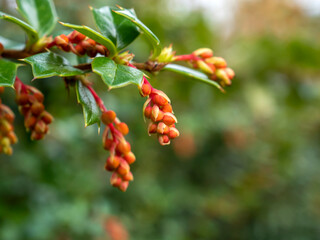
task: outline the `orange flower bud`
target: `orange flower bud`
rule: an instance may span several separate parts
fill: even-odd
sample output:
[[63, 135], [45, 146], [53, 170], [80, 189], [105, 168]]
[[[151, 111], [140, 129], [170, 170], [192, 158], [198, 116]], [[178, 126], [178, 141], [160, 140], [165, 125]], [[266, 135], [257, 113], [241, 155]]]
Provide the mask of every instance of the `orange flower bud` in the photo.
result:
[[168, 101], [165, 97], [158, 95], [154, 95], [152, 99], [153, 103], [159, 106], [163, 106], [167, 104], [168, 102]]
[[91, 39], [87, 39], [86, 41], [92, 46], [95, 46], [96, 44], [96, 42], [95, 41]]
[[121, 177], [115, 172], [111, 175], [110, 182], [110, 184], [115, 187], [119, 187], [122, 181]]
[[164, 122], [160, 122], [157, 126], [157, 132], [160, 134], [168, 134], [169, 132], [169, 128]]
[[225, 68], [227, 67], [227, 63], [224, 58], [220, 57], [213, 57], [205, 59], [205, 62], [213, 64], [216, 68]]
[[28, 94], [23, 93], [19, 95], [17, 95], [17, 99], [16, 100], [19, 105], [24, 105], [29, 103], [29, 98]]
[[223, 69], [217, 69], [216, 73], [215, 73], [218, 79], [219, 79], [226, 85], [231, 85], [232, 83], [227, 74], [225, 70]]
[[44, 110], [44, 106], [43, 104], [39, 102], [36, 102], [32, 104], [31, 108], [31, 112], [35, 115], [37, 116], [37, 115], [41, 114]]
[[[0, 87], [0, 93], [1, 95], [4, 91], [4, 87]], [[1, 54], [1, 48], [2, 44], [0, 42], [0, 56]]]
[[174, 127], [171, 127], [169, 131], [169, 134], [168, 135], [170, 139], [173, 139], [179, 136], [180, 134], [178, 130]]
[[157, 124], [151, 122], [148, 127], [148, 133], [151, 134], [158, 132], [157, 131]]
[[34, 116], [30, 115], [26, 116], [24, 123], [26, 128], [28, 129], [31, 128], [36, 124], [37, 120]]
[[135, 155], [131, 152], [127, 153], [124, 157], [124, 158], [127, 162], [127, 163], [131, 165], [133, 163], [137, 160], [136, 159]]
[[105, 47], [101, 45], [97, 45], [96, 47], [96, 51], [100, 54], [102, 55], [106, 55], [106, 51]]
[[152, 88], [150, 84], [148, 83], [143, 83], [140, 90], [141, 91], [141, 95], [144, 97], [150, 95], [150, 94], [152, 90]]
[[123, 176], [129, 173], [130, 171], [130, 167], [128, 163], [123, 159], [120, 159], [120, 164], [117, 169], [117, 172], [118, 174]]
[[114, 111], [110, 110], [108, 111], [106, 111], [102, 113], [101, 118], [102, 122], [106, 125], [110, 124], [110, 123], [114, 122], [114, 121], [116, 117], [116, 113]]
[[6, 120], [2, 120], [0, 123], [0, 132], [3, 134], [7, 134], [9, 132], [13, 130], [13, 126], [7, 121]]
[[151, 116], [152, 111], [152, 107], [151, 106], [147, 106], [144, 111], [144, 116], [149, 119]]
[[54, 40], [57, 45], [63, 47], [67, 46], [69, 43], [69, 39], [66, 35], [62, 34], [63, 35], [60, 35], [56, 37], [55, 38]]
[[86, 36], [77, 31], [73, 31], [70, 35], [69, 33], [69, 38], [70, 42], [74, 43], [78, 43], [82, 41], [86, 38]]
[[160, 135], [158, 139], [159, 143], [164, 146], [165, 145], [169, 145], [170, 143], [170, 138], [166, 135]]
[[129, 171], [126, 175], [122, 176], [122, 179], [125, 181], [133, 181], [134, 177], [133, 179], [133, 174], [130, 172]]
[[235, 71], [234, 73], [233, 69], [229, 68], [225, 68], [225, 71], [229, 79], [232, 80], [235, 76]]
[[209, 58], [213, 56], [213, 51], [211, 49], [207, 48], [200, 48], [193, 52], [193, 54], [202, 58]]
[[123, 192], [125, 192], [127, 189], [129, 185], [129, 182], [127, 181], [122, 181], [119, 187], [119, 189]]
[[177, 120], [175, 116], [171, 113], [165, 113], [162, 120], [165, 124], [169, 126], [177, 122]]
[[169, 104], [164, 105], [161, 110], [165, 113], [168, 112], [172, 113], [170, 112], [172, 112], [172, 108], [171, 104], [167, 103]]
[[10, 140], [10, 143], [13, 144], [17, 143], [18, 140], [14, 132], [12, 131], [8, 133], [7, 136]]
[[110, 149], [114, 142], [112, 139], [105, 139], [104, 142], [104, 146], [103, 146], [105, 150], [110, 150]]
[[210, 75], [214, 73], [213, 69], [210, 68], [210, 66], [208, 66], [208, 64], [201, 60], [199, 60], [198, 62], [197, 60], [197, 65], [204, 73], [209, 74], [210, 74]]
[[152, 121], [156, 121], [158, 117], [160, 109], [159, 108], [157, 105], [153, 105], [151, 115], [151, 119]]
[[86, 53], [86, 49], [84, 48], [83, 47], [81, 44], [77, 44], [75, 47], [75, 49], [79, 55], [84, 55]]
[[44, 138], [44, 134], [35, 132], [34, 130], [31, 134], [31, 140], [40, 140]]
[[37, 122], [34, 129], [37, 133], [45, 133], [46, 131], [46, 125], [44, 121], [41, 120], [37, 121]]
[[105, 166], [105, 169], [108, 171], [112, 171], [114, 170], [119, 166], [120, 162], [120, 157], [116, 156], [109, 156], [107, 159]]
[[53, 116], [49, 113], [46, 111], [45, 110], [42, 114], [41, 120], [42, 119], [46, 124], [50, 124], [53, 120]]
[[124, 140], [125, 141], [120, 141], [117, 145], [116, 150], [120, 153], [125, 155], [131, 151], [131, 147], [130, 143]]
[[44, 96], [39, 90], [37, 93], [36, 91], [33, 95], [39, 102], [43, 102], [44, 98]]
[[164, 113], [160, 110], [157, 117], [156, 122], [158, 122], [162, 120], [164, 115]]
[[122, 122], [117, 124], [116, 123], [115, 127], [117, 130], [121, 132], [124, 136], [128, 134], [129, 133], [129, 129], [126, 123]]

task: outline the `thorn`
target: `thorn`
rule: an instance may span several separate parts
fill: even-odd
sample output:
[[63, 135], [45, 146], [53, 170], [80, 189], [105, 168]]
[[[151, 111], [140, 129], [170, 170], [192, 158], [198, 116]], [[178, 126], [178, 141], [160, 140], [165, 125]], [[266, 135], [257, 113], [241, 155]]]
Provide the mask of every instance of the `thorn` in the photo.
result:
[[123, 10], [124, 8], [119, 5], [116, 4], [116, 5], [119, 9]]

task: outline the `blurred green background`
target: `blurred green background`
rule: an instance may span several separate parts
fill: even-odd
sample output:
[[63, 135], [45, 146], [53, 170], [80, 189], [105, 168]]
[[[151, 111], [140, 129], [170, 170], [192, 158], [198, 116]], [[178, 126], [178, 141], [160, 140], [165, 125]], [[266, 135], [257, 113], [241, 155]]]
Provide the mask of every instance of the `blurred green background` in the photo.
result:
[[[16, 130], [19, 140], [11, 157], [0, 155], [0, 240], [101, 240], [105, 239], [118, 240], [209, 240], [213, 239], [296, 240], [320, 239], [320, 70], [320, 6], [319, 1], [298, 1], [304, 5], [289, 1], [267, 0], [244, 1], [204, 0], [158, 0], [122, 1], [90, 0], [54, 0], [61, 21], [94, 26], [88, 5], [99, 7], [118, 4], [125, 7], [134, 7], [139, 18], [155, 32], [165, 46], [171, 43], [178, 54], [189, 53], [200, 47], [214, 48], [215, 55], [224, 57], [236, 73], [236, 78], [225, 95], [211, 87], [175, 74], [163, 72], [153, 78], [152, 84], [165, 92], [171, 99], [181, 135], [171, 146], [161, 147], [155, 138], [148, 136], [141, 112], [145, 99], [140, 97], [136, 87], [132, 86], [108, 92], [98, 79], [92, 77], [107, 107], [116, 111], [121, 120], [129, 124], [130, 130], [128, 137], [138, 161], [132, 167], [135, 180], [124, 194], [109, 185], [110, 174], [103, 169], [108, 153], [102, 149], [101, 139], [95, 126], [84, 128], [81, 106], [77, 104], [73, 87], [68, 93], [61, 78], [38, 80], [31, 83], [46, 94], [45, 102], [47, 109], [56, 117], [49, 134], [42, 142], [31, 142], [23, 127], [23, 121], [14, 104], [14, 90], [7, 90], [3, 101], [16, 111]], [[136, 61], [145, 61], [151, 48], [142, 36], [130, 48], [136, 56]], [[1, 35], [24, 42], [24, 34], [12, 24], [0, 21]], [[0, 10], [16, 15], [14, 0], [0, 0]], [[24, 66], [18, 75], [27, 84], [32, 78], [30, 68]], [[66, 29], [57, 25], [56, 34]]]

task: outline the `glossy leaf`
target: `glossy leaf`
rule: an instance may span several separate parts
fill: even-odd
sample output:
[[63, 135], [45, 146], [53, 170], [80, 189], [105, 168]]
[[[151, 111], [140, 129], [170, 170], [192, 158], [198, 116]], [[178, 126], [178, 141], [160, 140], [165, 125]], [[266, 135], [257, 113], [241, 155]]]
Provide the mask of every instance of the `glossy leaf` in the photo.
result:
[[4, 86], [13, 87], [13, 85], [15, 81], [17, 70], [19, 64], [1, 59], [0, 60], [0, 86]]
[[116, 53], [116, 48], [113, 42], [108, 38], [104, 36], [100, 33], [86, 26], [81, 26], [72, 24], [64, 23], [60, 22], [62, 25], [73, 29], [85, 35], [90, 38], [103, 45], [108, 49], [110, 53], [110, 57], [114, 56]]
[[28, 39], [27, 46], [28, 47], [35, 43], [39, 38], [37, 31], [31, 26], [23, 21], [17, 18], [4, 13], [0, 11], [0, 19], [3, 19], [11, 22], [16, 24], [22, 28], [26, 33], [28, 35]]
[[76, 91], [78, 103], [82, 104], [83, 111], [85, 123], [85, 127], [97, 123], [100, 125], [100, 111], [98, 105], [97, 105], [95, 100], [91, 93], [88, 89], [81, 81], [77, 81], [76, 86]]
[[45, 35], [48, 35], [54, 28], [57, 22], [57, 16], [55, 8], [53, 3], [52, 0], [17, 0], [18, 12], [19, 10], [20, 14], [24, 17], [26, 21], [36, 29], [40, 36], [41, 37]]
[[[98, 29], [103, 35], [109, 38], [116, 45], [118, 50], [120, 50], [126, 47], [138, 37], [140, 33], [139, 28], [131, 21], [125, 17], [115, 13], [112, 8], [108, 7], [102, 7], [104, 8], [97, 9], [93, 8], [91, 9], [93, 13], [94, 19]], [[131, 9], [127, 11], [131, 11], [133, 15], [135, 15], [134, 11], [135, 10]]]
[[93, 60], [92, 65], [92, 71], [96, 73], [101, 76], [102, 79], [105, 83], [110, 89], [115, 88], [123, 87], [132, 84], [140, 85], [142, 81], [143, 76], [143, 72], [137, 69], [130, 67], [122, 65], [117, 64], [112, 60], [108, 58], [104, 57], [98, 57]]
[[0, 37], [0, 42], [4, 47], [5, 49], [9, 49], [22, 50], [25, 46], [25, 44], [23, 43], [18, 42], [5, 38], [1, 36]]
[[163, 70], [167, 70], [169, 71], [178, 73], [203, 82], [215, 87], [222, 91], [223, 91], [222, 87], [216, 82], [210, 79], [209, 79], [207, 75], [201, 72], [179, 65], [173, 64], [167, 64], [163, 69]]
[[42, 53], [26, 58], [22, 60], [28, 63], [32, 66], [33, 74], [35, 78], [45, 78], [55, 76], [65, 77], [70, 76], [80, 75], [85, 73], [85, 72], [79, 69], [72, 67], [70, 63], [64, 58], [63, 57], [51, 52], [45, 52], [47, 53]]
[[114, 10], [115, 13], [127, 18], [128, 19], [142, 30], [151, 43], [153, 47], [153, 52], [152, 59], [155, 59], [161, 52], [160, 40], [158, 38], [148, 27], [137, 18], [135, 14], [129, 10], [127, 9], [121, 8], [118, 10]]

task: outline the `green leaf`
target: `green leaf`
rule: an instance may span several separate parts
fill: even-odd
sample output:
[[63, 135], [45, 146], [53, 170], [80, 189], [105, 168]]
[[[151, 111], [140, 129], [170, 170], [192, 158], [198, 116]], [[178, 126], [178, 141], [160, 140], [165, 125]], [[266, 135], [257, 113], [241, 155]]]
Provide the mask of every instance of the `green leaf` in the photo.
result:
[[76, 91], [78, 103], [82, 104], [83, 111], [85, 123], [85, 127], [97, 123], [100, 125], [100, 111], [98, 106], [93, 96], [86, 86], [80, 81], [77, 81], [76, 86]]
[[0, 11], [0, 19], [3, 19], [11, 22], [16, 24], [22, 28], [26, 33], [28, 35], [28, 39], [27, 46], [28, 47], [35, 43], [39, 38], [37, 31], [31, 26], [23, 21], [17, 18], [4, 13]]
[[102, 79], [105, 83], [110, 89], [114, 88], [118, 88], [126, 86], [130, 84], [133, 84], [140, 85], [142, 81], [143, 76], [143, 72], [137, 69], [130, 67], [122, 65], [117, 64], [112, 60], [108, 58], [104, 57], [98, 57], [93, 60], [92, 65], [92, 71], [96, 73], [101, 76]]
[[169, 71], [178, 73], [203, 82], [215, 87], [222, 91], [223, 91], [222, 87], [216, 82], [210, 79], [209, 79], [207, 75], [201, 72], [179, 65], [173, 64], [167, 64], [163, 69], [163, 70], [167, 70]]
[[103, 45], [108, 49], [110, 53], [110, 57], [114, 56], [116, 53], [116, 48], [112, 41], [98, 32], [86, 26], [81, 26], [72, 24], [64, 23], [60, 22], [62, 25], [73, 29], [85, 35], [90, 38]]
[[151, 58], [154, 59], [158, 56], [160, 55], [161, 51], [160, 41], [154, 33], [143, 23], [129, 10], [127, 9], [120, 8], [120, 10], [114, 10], [115, 13], [127, 18], [128, 19], [141, 29], [145, 34], [151, 43], [153, 47], [153, 54]]
[[[116, 45], [118, 50], [120, 50], [126, 47], [138, 37], [140, 33], [139, 28], [127, 18], [117, 14], [111, 10], [115, 10], [109, 7], [108, 7], [103, 7], [99, 9], [91, 8], [94, 18], [97, 27], [102, 34], [110, 39]], [[129, 10], [135, 16], [134, 9]]]
[[80, 75], [85, 73], [85, 72], [79, 69], [72, 67], [72, 65], [64, 58], [54, 53], [50, 52], [45, 52], [47, 53], [42, 53], [26, 58], [22, 60], [28, 63], [32, 66], [33, 74], [35, 78], [45, 78], [55, 76], [65, 77], [70, 76]]
[[5, 38], [1, 36], [0, 37], [0, 42], [4, 47], [5, 49], [9, 49], [22, 50], [24, 48], [25, 44], [23, 43], [18, 42]]
[[17, 69], [19, 65], [19, 64], [1, 59], [0, 60], [0, 86], [4, 86], [13, 87], [13, 85], [15, 81]]
[[53, 2], [50, 0], [17, 0], [18, 11], [19, 11], [21, 15], [25, 18], [26, 21], [36, 29], [40, 36], [41, 37], [45, 35], [48, 35], [54, 28], [58, 18], [57, 17], [56, 11]]

